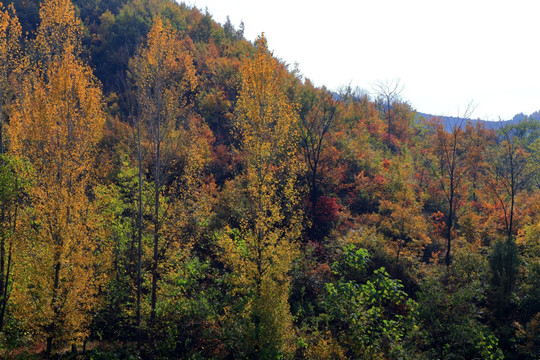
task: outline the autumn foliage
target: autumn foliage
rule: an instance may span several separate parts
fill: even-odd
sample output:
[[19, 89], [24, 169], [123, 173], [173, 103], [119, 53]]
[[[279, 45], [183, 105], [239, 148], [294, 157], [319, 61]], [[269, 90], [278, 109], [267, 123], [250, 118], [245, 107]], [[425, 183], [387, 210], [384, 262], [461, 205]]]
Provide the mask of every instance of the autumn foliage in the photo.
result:
[[[94, 185], [96, 144], [101, 140], [105, 120], [101, 90], [89, 67], [78, 58], [82, 25], [75, 15], [75, 9], [70, 2], [53, 0], [43, 4], [41, 11], [42, 23], [38, 29], [38, 35], [32, 44], [35, 51], [40, 55], [40, 59], [24, 58], [25, 75], [11, 113], [8, 131], [11, 154], [28, 162], [33, 170], [27, 174], [31, 185], [28, 195], [29, 204], [23, 213], [27, 221], [25, 250], [16, 261], [17, 276], [14, 282], [13, 301], [28, 327], [38, 336], [42, 335], [47, 338], [47, 353], [58, 341], [80, 341], [88, 336], [92, 313], [99, 301], [98, 291], [107, 278], [108, 243], [105, 239], [106, 234], [97, 199], [91, 200]], [[55, 47], [61, 39], [62, 48]]]
[[253, 44], [243, 38], [243, 25], [216, 24], [209, 13], [167, 0], [118, 0], [110, 1], [30, 0], [0, 7], [0, 358], [282, 359], [538, 359], [540, 319], [540, 124], [532, 118], [494, 130], [466, 120], [449, 129], [442, 119], [424, 119], [399, 93], [397, 84], [383, 82], [374, 96], [349, 86], [334, 92], [317, 86], [274, 57], [263, 34]]

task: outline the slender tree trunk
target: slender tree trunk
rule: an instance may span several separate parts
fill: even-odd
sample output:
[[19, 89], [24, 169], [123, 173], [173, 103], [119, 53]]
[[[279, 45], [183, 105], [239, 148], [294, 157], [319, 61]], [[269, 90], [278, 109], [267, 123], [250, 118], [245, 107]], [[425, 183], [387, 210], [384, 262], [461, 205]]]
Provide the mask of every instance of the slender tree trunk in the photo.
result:
[[[155, 137], [156, 135], [155, 169], [155, 197], [154, 220], [154, 233], [152, 277], [151, 302], [151, 326], [154, 327], [156, 318], [157, 287], [158, 269], [159, 243], [159, 232], [160, 228], [159, 213], [159, 206], [161, 183], [161, 173], [160, 163], [161, 159], [160, 148], [161, 143], [160, 124], [161, 120], [159, 114], [157, 117], [156, 132]], [[159, 104], [157, 109], [160, 109]]]
[[509, 154], [510, 156], [510, 161], [511, 181], [511, 185], [510, 189], [511, 193], [511, 203], [509, 219], [508, 230], [508, 238], [510, 239], [512, 238], [513, 222], [514, 208], [516, 189], [516, 183], [514, 167], [513, 155], [514, 151], [513, 151]]
[[[156, 314], [157, 290], [158, 264], [158, 255], [159, 246], [158, 248], [159, 236], [159, 194], [156, 189], [155, 199], [154, 224], [155, 229], [154, 230], [153, 258], [152, 275], [151, 303], [151, 317], [150, 321], [153, 328], [155, 324]], [[157, 184], [156, 187], [157, 190]]]
[[389, 98], [387, 98], [387, 140], [389, 147], [391, 144], [392, 125], [391, 110], [391, 102]]
[[[0, 332], [2, 332], [8, 300], [9, 300], [9, 285], [11, 272], [12, 260], [12, 254], [13, 240], [14, 239], [10, 238], [9, 245], [7, 251], [7, 263], [5, 266], [5, 275], [4, 275], [5, 230], [2, 231], [2, 269], [0, 274], [2, 278], [2, 286], [0, 289], [2, 292], [2, 297], [0, 305]], [[15, 202], [12, 216], [9, 217], [11, 221], [11, 234], [15, 234], [17, 226], [18, 210], [18, 204], [19, 203]], [[6, 217], [5, 212], [5, 204], [2, 210], [2, 223], [5, 224]], [[15, 189], [17, 193], [19, 190], [19, 184], [17, 180], [15, 180]]]
[[4, 154], [5, 152], [3, 138], [4, 117], [2, 103], [2, 93], [0, 90], [0, 154]]
[[140, 349], [142, 344], [141, 323], [141, 303], [142, 269], [142, 160], [141, 137], [140, 119], [139, 116], [137, 120], [138, 154], [138, 227], [138, 241], [137, 252], [138, 250], [137, 259], [137, 303], [136, 307], [137, 343], [138, 348]]
[[317, 170], [317, 165], [315, 165], [313, 171], [311, 183], [312, 190], [311, 193], [311, 198], [313, 209], [315, 210], [317, 204], [318, 198], [318, 191], [316, 182]]
[[452, 233], [453, 213], [453, 209], [450, 209], [449, 216], [448, 215], [447, 235], [447, 250], [445, 262], [446, 262], [446, 266], [449, 266], [451, 262], [451, 241]]
[[[4, 203], [1, 210], [0, 221], [1, 232], [0, 237], [0, 291], [2, 291], [4, 287], [4, 283], [5, 279], [4, 275], [5, 271], [5, 258], [6, 254], [5, 253], [6, 231], [5, 227], [6, 221], [6, 209], [7, 205]], [[6, 295], [2, 292], [1, 295], [3, 297]]]
[[445, 262], [447, 267], [451, 264], [451, 249], [452, 231], [454, 219], [454, 195], [453, 180], [451, 177], [450, 186], [449, 211], [448, 216], [447, 223], [448, 221], [447, 228], [447, 250]]
[[513, 225], [514, 205], [514, 200], [515, 202], [514, 196], [514, 192], [511, 197], [511, 201], [510, 216], [508, 233], [508, 237], [511, 238], [512, 238]]
[[0, 154], [4, 154], [5, 150], [4, 151], [3, 133], [3, 116], [4, 115], [0, 114]]
[[[255, 328], [255, 347], [254, 345], [255, 358], [258, 359], [262, 350], [261, 331], [261, 291], [263, 272], [262, 255], [263, 241], [264, 235], [262, 229], [258, 227], [257, 232], [257, 258], [256, 263], [257, 269], [257, 273], [255, 281], [255, 302], [256, 306], [254, 307], [253, 320]], [[263, 212], [262, 195], [262, 189], [261, 182], [259, 182], [257, 191], [258, 199], [258, 217], [262, 216]], [[259, 166], [257, 170], [259, 179], [263, 178], [261, 167]]]
[[11, 244], [10, 244], [8, 252], [8, 257], [6, 273], [5, 278], [4, 285], [2, 289], [3, 292], [0, 307], [0, 332], [2, 332], [3, 328], [4, 321], [6, 308], [7, 308], [7, 304], [9, 297], [8, 290], [9, 292], [9, 283], [11, 264], [12, 255], [11, 248]]
[[[8, 276], [5, 276], [5, 249], [6, 237], [7, 225], [6, 227], [7, 218], [6, 214], [8, 205], [4, 202], [2, 206], [0, 218], [0, 227], [1, 235], [0, 244], [0, 292], [1, 299], [0, 326], [0, 332], [2, 331], [3, 325], [3, 320], [5, 308], [5, 305], [7, 301], [7, 294], [4, 290], [4, 283], [8, 283]], [[1, 91], [0, 93], [0, 154], [4, 154], [2, 127], [3, 129], [3, 117], [1, 99]], [[4, 166], [4, 162], [2, 158], [0, 166]], [[9, 264], [8, 266], [8, 272], [9, 270]]]
[[311, 222], [312, 222], [309, 229], [310, 236], [312, 241], [314, 240], [315, 234], [315, 220], [318, 198], [318, 192], [316, 180], [317, 172], [317, 164], [314, 164], [312, 172], [311, 185]]
[[257, 235], [258, 240], [257, 251], [257, 270], [255, 298], [256, 303], [255, 310], [253, 317], [254, 324], [255, 328], [255, 358], [259, 359], [262, 348], [261, 341], [261, 318], [260, 314], [261, 300], [262, 269], [262, 240], [263, 236], [260, 228]]
[[47, 336], [46, 343], [45, 358], [48, 359], [50, 359], [50, 357], [52, 350], [52, 346], [53, 338], [54, 337], [50, 336], [48, 338]]
[[50, 356], [52, 351], [52, 346], [57, 326], [56, 322], [59, 314], [59, 309], [57, 304], [57, 300], [59, 288], [59, 277], [61, 265], [60, 260], [60, 254], [56, 254], [55, 258], [54, 275], [53, 289], [51, 302], [51, 306], [53, 310], [53, 317], [52, 322], [49, 326], [49, 334], [47, 339], [45, 354], [47, 360]]

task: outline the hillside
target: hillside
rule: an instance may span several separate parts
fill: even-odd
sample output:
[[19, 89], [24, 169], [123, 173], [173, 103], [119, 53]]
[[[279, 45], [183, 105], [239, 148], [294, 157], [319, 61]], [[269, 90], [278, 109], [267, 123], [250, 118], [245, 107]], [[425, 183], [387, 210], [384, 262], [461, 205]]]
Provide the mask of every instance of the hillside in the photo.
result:
[[22, 0], [0, 10], [0, 357], [26, 359], [449, 359], [537, 359], [540, 301], [540, 123], [517, 116], [502, 127], [476, 121], [462, 127], [448, 126], [459, 119], [418, 122], [418, 113], [400, 98], [373, 99], [348, 87], [336, 94], [316, 86], [273, 56], [263, 35], [251, 43], [231, 24], [217, 25], [210, 13], [168, 0]]
[[[444, 126], [447, 131], [451, 131], [456, 125], [464, 127], [467, 122], [469, 122], [475, 125], [478, 123], [483, 123], [486, 129], [498, 130], [508, 125], [516, 125], [525, 120], [526, 119], [530, 119], [540, 121], [540, 112], [537, 111], [532, 114], [528, 116], [522, 113], [516, 114], [513, 118], [509, 120], [493, 121], [488, 121], [477, 119], [468, 119], [455, 117], [441, 116], [440, 118], [444, 124]], [[421, 117], [427, 120], [434, 118], [439, 118], [438, 116], [422, 113], [418, 113]]]

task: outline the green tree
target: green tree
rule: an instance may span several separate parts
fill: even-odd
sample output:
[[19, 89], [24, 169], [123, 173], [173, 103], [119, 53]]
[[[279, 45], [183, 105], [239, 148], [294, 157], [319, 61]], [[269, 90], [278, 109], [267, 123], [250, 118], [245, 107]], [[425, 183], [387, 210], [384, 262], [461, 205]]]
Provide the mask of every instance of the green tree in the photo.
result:
[[491, 272], [487, 303], [491, 313], [490, 320], [491, 325], [501, 342], [501, 347], [507, 355], [511, 353], [515, 344], [514, 327], [513, 321], [515, 317], [515, 306], [514, 295], [516, 288], [516, 282], [518, 277], [520, 261], [517, 246], [513, 238], [508, 238], [504, 241], [500, 240], [495, 243], [490, 256], [489, 263]]
[[375, 270], [371, 276], [368, 272], [370, 260], [368, 251], [351, 244], [343, 247], [343, 253], [338, 260], [331, 264], [332, 270], [339, 278], [336, 284], [327, 282], [324, 300], [325, 312], [329, 317], [326, 321], [344, 348], [348, 349], [357, 359], [378, 359], [399, 358], [406, 355], [413, 356], [407, 351], [406, 337], [413, 331], [416, 318], [416, 303], [404, 292], [401, 281], [390, 278], [384, 267]]
[[485, 313], [482, 307], [486, 300], [486, 280], [489, 276], [488, 271], [489, 267], [485, 258], [471, 247], [467, 248], [457, 248], [454, 254], [452, 266], [444, 268], [436, 263], [426, 272], [424, 281], [420, 285], [420, 290], [417, 295], [418, 299], [418, 317], [417, 324], [424, 355], [429, 359], [470, 359], [474, 358], [491, 359], [502, 359], [503, 355], [499, 345], [499, 339], [485, 323]]
[[534, 182], [538, 166], [537, 159], [534, 155], [534, 147], [538, 140], [540, 132], [540, 126], [537, 121], [525, 121], [517, 125], [508, 125], [499, 130], [499, 143], [491, 157], [491, 178], [488, 185], [502, 209], [504, 216], [504, 227], [507, 237], [510, 238], [516, 234], [515, 223], [516, 198], [521, 191], [528, 189]]
[[25, 175], [28, 171], [24, 162], [7, 154], [1, 154], [0, 157], [0, 332], [2, 331], [7, 314], [10, 296], [13, 284], [13, 266], [18, 254], [23, 250], [23, 242], [21, 238], [23, 234], [20, 214], [22, 209], [21, 204], [28, 186]]

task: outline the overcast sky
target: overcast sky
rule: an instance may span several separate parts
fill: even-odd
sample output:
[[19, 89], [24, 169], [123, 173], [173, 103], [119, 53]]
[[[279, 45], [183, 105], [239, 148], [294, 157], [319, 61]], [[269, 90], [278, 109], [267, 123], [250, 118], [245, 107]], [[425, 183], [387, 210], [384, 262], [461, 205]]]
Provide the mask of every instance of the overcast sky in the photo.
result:
[[457, 116], [462, 114], [470, 101], [477, 105], [473, 117], [491, 120], [508, 119], [521, 112], [529, 114], [540, 109], [540, 1], [426, 0], [355, 0], [312, 1], [288, 0], [261, 1], [249, 0], [185, 0], [187, 4], [209, 12], [217, 22], [223, 24], [228, 14], [236, 29], [242, 20], [245, 25], [245, 37], [251, 42], [264, 31], [274, 55], [289, 64], [297, 63], [301, 73], [319, 86], [323, 85], [333, 90], [345, 85], [357, 86], [370, 91], [374, 82], [399, 78], [404, 86], [403, 96], [416, 110], [437, 115]]

